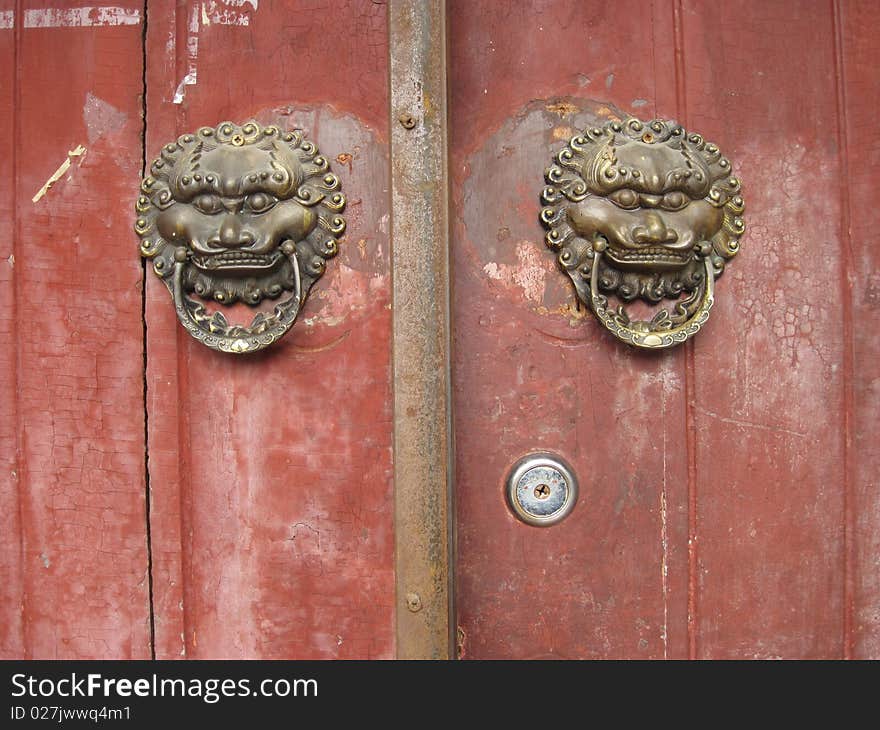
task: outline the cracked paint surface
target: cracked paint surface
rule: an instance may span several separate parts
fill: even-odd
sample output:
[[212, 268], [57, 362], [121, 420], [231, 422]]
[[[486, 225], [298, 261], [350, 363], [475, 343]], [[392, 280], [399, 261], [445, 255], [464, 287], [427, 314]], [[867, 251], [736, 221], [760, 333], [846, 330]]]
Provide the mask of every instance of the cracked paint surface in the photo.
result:
[[[680, 13], [643, 14], [637, 2], [605, 6], [562, 1], [524, 10], [515, 27], [502, 21], [503, 8], [455, 1], [451, 7], [452, 89], [451, 156], [453, 227], [458, 538], [457, 621], [470, 658], [553, 657], [781, 658], [878, 656], [880, 513], [875, 487], [877, 360], [875, 220], [869, 176], [877, 146], [869, 133], [877, 93], [868, 71], [876, 54], [861, 25], [872, 12], [868, 3], [817, 6], [794, 20], [780, 9], [748, 3], [726, 14], [686, 1]], [[538, 218], [544, 169], [572, 132], [613, 110], [675, 119], [722, 146], [744, 181], [747, 229], [740, 254], [719, 280], [711, 324], [682, 352], [646, 355], [620, 346], [568, 303], [574, 295], [545, 246]], [[559, 451], [582, 477], [582, 502], [565, 522], [547, 531], [518, 524], [499, 499], [505, 472], [517, 456], [540, 449]], [[808, 50], [790, 39], [837, 23], [843, 36], [822, 33]], [[618, 41], [645, 51], [636, 65]], [[741, 11], [749, 12], [749, 24], [736, 22]]]
[[[254, 358], [224, 359], [182, 336], [160, 282], [147, 281], [148, 399], [157, 657], [382, 658], [394, 655], [393, 506], [391, 488], [390, 292], [388, 226], [387, 73], [383, 6], [341, 2], [309, 14], [287, 3], [227, 4], [248, 18], [247, 24], [218, 22], [210, 3], [194, 3], [185, 8], [186, 28], [180, 33], [173, 13], [151, 16], [148, 31], [148, 113], [147, 147], [151, 153], [183, 131], [229, 118], [302, 129], [328, 159], [346, 197], [346, 233], [288, 336]], [[166, 69], [190, 70], [194, 10], [198, 10], [197, 84], [187, 85], [178, 105]], [[327, 27], [358, 26], [330, 60], [323, 51]]]
[[[1, 205], [0, 327], [7, 345], [0, 356], [0, 401], [4, 415], [0, 422], [0, 657], [45, 659], [124, 658], [145, 659], [150, 657], [148, 565], [146, 546], [144, 471], [143, 355], [140, 293], [141, 269], [126, 241], [130, 238], [130, 182], [140, 174], [141, 53], [140, 2], [115, 7], [25, 11], [21, 46], [13, 56], [15, 33], [0, 32], [0, 51], [3, 55], [0, 112], [7, 134], [0, 169], [7, 188]], [[109, 59], [136, 58], [133, 64], [109, 63]], [[59, 64], [46, 61], [60, 56], [73, 61]]]

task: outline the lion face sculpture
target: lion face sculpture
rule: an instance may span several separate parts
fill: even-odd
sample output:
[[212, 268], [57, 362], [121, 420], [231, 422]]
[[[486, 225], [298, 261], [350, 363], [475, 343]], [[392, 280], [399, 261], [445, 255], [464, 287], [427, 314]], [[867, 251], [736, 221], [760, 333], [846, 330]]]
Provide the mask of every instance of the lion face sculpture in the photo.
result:
[[[717, 147], [672, 122], [655, 120], [646, 123], [634, 118], [622, 122], [614, 121], [576, 136], [556, 157], [557, 164], [548, 170], [541, 220], [548, 226], [547, 244], [560, 251], [558, 261], [571, 277], [579, 297], [591, 306], [605, 326], [621, 339], [635, 345], [652, 348], [673, 345], [696, 333], [707, 318], [713, 301], [713, 280], [722, 273], [726, 261], [736, 254], [743, 229], [741, 185]], [[638, 298], [654, 303], [666, 298], [680, 299], [673, 314], [661, 309], [651, 321], [631, 322], [622, 305], [614, 312], [607, 308], [610, 293], [625, 302]]]
[[[323, 274], [326, 260], [336, 254], [338, 237], [346, 226], [340, 213], [346, 202], [325, 158], [298, 132], [286, 132], [252, 122], [239, 126], [226, 121], [215, 128], [206, 127], [166, 145], [141, 187], [135, 229], [141, 239], [141, 255], [153, 259], [153, 267], [171, 291], [178, 317], [193, 336], [214, 349], [232, 352], [251, 352], [271, 344], [290, 328], [312, 283]], [[210, 315], [194, 296], [226, 305], [240, 301], [256, 306], [265, 298], [276, 299], [286, 292], [289, 296], [276, 306], [274, 314], [258, 313], [249, 327], [228, 324], [220, 312]]]

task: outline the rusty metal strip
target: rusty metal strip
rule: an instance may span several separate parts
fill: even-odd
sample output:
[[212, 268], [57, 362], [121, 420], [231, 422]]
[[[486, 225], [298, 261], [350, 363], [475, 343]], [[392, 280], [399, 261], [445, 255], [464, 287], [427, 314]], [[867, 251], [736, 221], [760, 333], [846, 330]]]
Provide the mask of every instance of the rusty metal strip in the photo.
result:
[[444, 0], [391, 0], [389, 6], [392, 208], [395, 532], [397, 657], [403, 659], [446, 659], [450, 657], [450, 548], [450, 498], [449, 287], [446, 92], [446, 21]]

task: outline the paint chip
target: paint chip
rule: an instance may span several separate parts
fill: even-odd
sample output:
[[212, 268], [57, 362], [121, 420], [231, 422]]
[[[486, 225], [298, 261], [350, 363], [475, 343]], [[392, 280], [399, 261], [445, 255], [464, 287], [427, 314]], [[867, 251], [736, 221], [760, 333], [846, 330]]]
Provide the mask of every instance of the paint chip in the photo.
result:
[[88, 91], [83, 109], [83, 117], [87, 130], [90, 145], [94, 144], [95, 140], [105, 135], [113, 134], [120, 130], [128, 119], [129, 115]]
[[84, 156], [86, 152], [86, 148], [82, 145], [78, 145], [75, 149], [68, 152], [68, 156], [64, 161], [49, 178], [35, 195], [32, 199], [32, 203], [37, 203], [41, 198], [45, 196], [48, 191], [67, 171], [70, 168], [72, 159], [76, 157], [80, 158]]
[[182, 104], [185, 96], [185, 87], [189, 85], [195, 85], [197, 82], [197, 75], [195, 69], [185, 76], [176, 89], [173, 99], [173, 104]]
[[[96, 27], [104, 26], [126, 26], [139, 25], [141, 21], [140, 10], [115, 6], [87, 6], [76, 8], [55, 8], [29, 9], [24, 11], [24, 28]], [[15, 14], [13, 10], [0, 12], [0, 29], [12, 29], [15, 24]]]
[[556, 114], [561, 118], [577, 114], [580, 110], [577, 106], [569, 102], [563, 101], [557, 101], [559, 102], [551, 103], [544, 106], [549, 111]]
[[[201, 20], [203, 26], [217, 25], [236, 26], [249, 26], [251, 13], [256, 12], [258, 8], [258, 0], [210, 0], [201, 4]], [[251, 8], [245, 9], [248, 4]]]

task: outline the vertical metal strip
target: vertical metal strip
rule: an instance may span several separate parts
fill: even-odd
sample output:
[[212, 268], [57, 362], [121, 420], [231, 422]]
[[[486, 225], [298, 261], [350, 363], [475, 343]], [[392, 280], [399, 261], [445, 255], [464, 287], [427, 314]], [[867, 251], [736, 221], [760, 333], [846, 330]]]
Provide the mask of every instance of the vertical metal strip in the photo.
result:
[[446, 28], [444, 0], [390, 0], [389, 9], [392, 225], [395, 535], [397, 656], [401, 659], [447, 659], [450, 655], [450, 506], [449, 283], [447, 155]]

